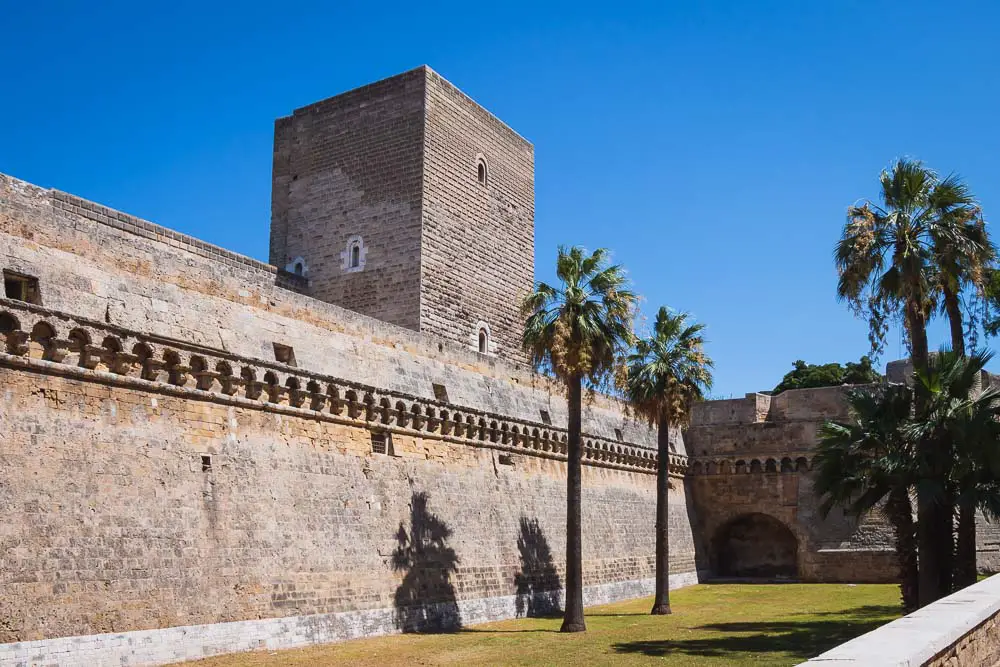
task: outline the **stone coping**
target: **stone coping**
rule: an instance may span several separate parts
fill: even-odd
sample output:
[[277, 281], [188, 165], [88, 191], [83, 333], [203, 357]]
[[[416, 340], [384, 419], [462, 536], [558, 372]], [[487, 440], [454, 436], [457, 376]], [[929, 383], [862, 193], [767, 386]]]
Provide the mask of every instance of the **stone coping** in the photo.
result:
[[924, 665], [953, 646], [980, 625], [1000, 612], [1000, 575], [987, 579], [836, 647], [800, 665], [861, 665], [868, 666], [917, 667]]
[[53, 188], [51, 194], [54, 207], [147, 239], [164, 243], [231, 266], [246, 266], [258, 270], [274, 274], [282, 287], [302, 291], [307, 287], [308, 281], [303, 277], [291, 273], [277, 267], [148, 221]]
[[[5, 320], [5, 331], [0, 331], [0, 365], [198, 400], [204, 400], [387, 431], [558, 460], [567, 459], [567, 429], [373, 387], [349, 380], [311, 372], [280, 363], [242, 357], [223, 351], [158, 337], [21, 302], [0, 298], [0, 314]], [[618, 442], [583, 433], [583, 464], [656, 475], [656, 451], [634, 443]], [[681, 477], [687, 470], [687, 456], [672, 454], [669, 461], [670, 474]]]

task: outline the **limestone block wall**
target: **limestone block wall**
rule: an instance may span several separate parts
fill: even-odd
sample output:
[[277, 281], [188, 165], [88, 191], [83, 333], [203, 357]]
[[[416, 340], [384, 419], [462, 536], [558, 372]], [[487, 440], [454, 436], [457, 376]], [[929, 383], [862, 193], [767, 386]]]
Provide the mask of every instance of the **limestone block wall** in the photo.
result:
[[[301, 257], [310, 285], [310, 293], [316, 298], [415, 330], [420, 330], [421, 192], [423, 179], [424, 75], [419, 69], [295, 110], [293, 114], [275, 122], [270, 262], [281, 268]], [[350, 242], [360, 239], [358, 270], [349, 267]]]
[[783, 576], [816, 582], [893, 582], [898, 576], [891, 531], [878, 517], [867, 517], [858, 521], [835, 509], [826, 519], [819, 516], [810, 473], [806, 470], [719, 472], [706, 474], [703, 468], [695, 471], [688, 481], [696, 510], [694, 514], [694, 531], [702, 540], [711, 573], [721, 576], [757, 576], [754, 571], [726, 571], [722, 563], [733, 539], [742, 541], [737, 556], [755, 563], [773, 558], [774, 540], [763, 534], [749, 536], [733, 535], [731, 529], [734, 523], [746, 517], [761, 515], [775, 519], [790, 533], [789, 554], [791, 569], [780, 572]]
[[[62, 192], [44, 189], [0, 174], [0, 267], [38, 277], [44, 306], [167, 339], [183, 341], [256, 359], [275, 359], [274, 342], [292, 347], [299, 367], [433, 400], [436, 384], [443, 388], [450, 402], [545, 425], [565, 427], [567, 416], [562, 389], [524, 366], [471, 351], [467, 345], [395, 326], [299, 293], [304, 288], [301, 280], [260, 262]], [[655, 436], [645, 424], [626, 417], [618, 403], [602, 396], [589, 396], [584, 407], [584, 429], [591, 434], [609, 439], [655, 447]], [[678, 439], [678, 454], [684, 454], [684, 443]]]
[[[0, 268], [38, 279], [41, 305], [0, 298], [0, 553], [0, 641], [16, 642], [0, 652], [32, 659], [56, 647], [51, 637], [86, 635], [57, 645], [86, 665], [141, 642], [144, 654], [159, 659], [245, 647], [247, 621], [259, 646], [286, 645], [410, 629], [425, 623], [475, 622], [540, 611], [557, 600], [564, 547], [565, 468], [565, 402], [558, 386], [522, 367], [470, 351], [467, 347], [369, 318], [302, 294], [309, 286], [299, 277], [70, 195], [0, 176]], [[652, 590], [655, 436], [607, 397], [590, 396], [585, 406], [585, 562], [587, 599], [592, 603], [646, 594]], [[672, 567], [677, 583], [696, 581], [699, 557], [691, 527], [683, 442], [678, 438], [672, 462]], [[295, 359], [278, 360], [274, 343], [293, 347]], [[145, 632], [107, 639], [97, 633]], [[187, 627], [179, 636], [154, 629]]]
[[[2, 316], [6, 352], [0, 352], [0, 524], [6, 527], [0, 537], [0, 641], [17, 642], [64, 636], [319, 614], [340, 614], [345, 636], [436, 627], [541, 612], [557, 602], [564, 548], [565, 438], [556, 431], [538, 436], [517, 423], [497, 424], [418, 402], [420, 411], [391, 401], [388, 394], [316, 376], [294, 369], [185, 346], [169, 347], [140, 334], [4, 301]], [[653, 573], [654, 460], [636, 447], [620, 455], [601, 443], [589, 442], [584, 476], [585, 582], [593, 602], [648, 593]], [[682, 478], [677, 476], [671, 498], [671, 571], [694, 580], [695, 549]], [[385, 453], [373, 452], [372, 433], [391, 435]]]
[[[302, 108], [276, 122], [275, 133], [270, 261], [281, 268], [301, 258], [312, 296], [477, 350], [480, 329], [488, 333], [487, 354], [522, 361], [519, 303], [532, 286], [534, 269], [534, 169], [532, 145], [428, 67], [422, 67]], [[353, 243], [359, 243], [358, 267], [351, 267], [350, 254]]]
[[[808, 581], [894, 581], [898, 575], [891, 527], [876, 514], [855, 520], [836, 507], [825, 519], [818, 511], [819, 501], [812, 487], [812, 460], [819, 426], [827, 419], [846, 419], [848, 414], [842, 386], [786, 391], [776, 396], [749, 393], [744, 399], [705, 402], [696, 406], [684, 440], [691, 458], [690, 486], [696, 509], [696, 533], [702, 537], [713, 574], [775, 570]], [[776, 521], [772, 538], [749, 534], [744, 526], [767, 525], [764, 517]], [[785, 549], [775, 550], [773, 543], [785, 540]]]
[[[534, 153], [532, 145], [433, 71], [427, 70], [424, 198], [421, 276], [422, 280], [421, 313], [422, 330], [476, 348], [478, 328], [484, 324], [490, 333], [490, 353], [512, 359], [523, 359], [520, 336], [524, 328], [518, 305], [532, 287], [534, 272]], [[487, 172], [485, 184], [478, 181], [477, 160], [485, 161]]]

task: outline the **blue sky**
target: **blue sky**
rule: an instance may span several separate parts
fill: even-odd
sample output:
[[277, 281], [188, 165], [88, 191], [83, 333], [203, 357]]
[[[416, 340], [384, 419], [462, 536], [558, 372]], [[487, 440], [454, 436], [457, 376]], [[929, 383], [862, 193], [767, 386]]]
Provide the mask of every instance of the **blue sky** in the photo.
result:
[[[273, 119], [311, 102], [426, 62], [534, 143], [536, 151], [536, 277], [549, 278], [557, 244], [610, 247], [629, 272], [649, 314], [662, 304], [691, 312], [708, 326], [709, 354], [716, 360], [716, 397], [773, 387], [796, 358], [818, 363], [856, 359], [867, 350], [866, 327], [837, 302], [831, 252], [849, 203], [874, 195], [878, 171], [898, 155], [916, 156], [942, 172], [959, 172], [981, 198], [988, 221], [1000, 215], [1000, 39], [1000, 6], [986, 2], [767, 2], [571, 3], [246, 3], [175, 2], [154, 10], [155, 3], [7, 3], [1, 16], [0, 171], [37, 183], [66, 190], [266, 261]], [[882, 361], [906, 354], [896, 331]], [[947, 340], [945, 327], [935, 323], [930, 334], [933, 347]]]

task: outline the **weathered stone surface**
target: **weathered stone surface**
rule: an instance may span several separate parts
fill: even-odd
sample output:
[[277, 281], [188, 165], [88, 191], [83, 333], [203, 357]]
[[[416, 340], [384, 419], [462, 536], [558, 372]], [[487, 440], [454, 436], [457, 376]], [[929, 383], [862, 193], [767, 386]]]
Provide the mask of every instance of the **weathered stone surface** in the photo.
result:
[[[280, 267], [302, 258], [310, 284], [309, 293], [319, 299], [477, 350], [480, 327], [489, 332], [488, 354], [522, 361], [520, 301], [532, 287], [534, 263], [534, 169], [532, 145], [429, 68], [422, 67], [301, 108], [276, 122], [270, 262]], [[352, 270], [346, 260], [350, 240], [363, 238], [364, 270]], [[486, 165], [485, 183], [478, 181], [478, 160]]]
[[[135, 388], [100, 383], [100, 372], [76, 368], [75, 377], [61, 377], [54, 363], [26, 358], [30, 370], [0, 368], [2, 451], [0, 525], [7, 526], [2, 556], [1, 640], [10, 641], [292, 615], [396, 608], [402, 625], [413, 607], [503, 596], [528, 596], [558, 585], [564, 549], [564, 462], [528, 453], [517, 456], [513, 466], [499, 463], [495, 450], [394, 432], [391, 456], [371, 453], [370, 428], [274, 412], [262, 403], [256, 407], [221, 405], [194, 389], [156, 392], [158, 383], [130, 377]], [[654, 477], [647, 473], [585, 466], [585, 584], [592, 586], [649, 579], [653, 575], [651, 509], [655, 503]], [[684, 495], [679, 480], [672, 501], [676, 573], [691, 571], [693, 562]]]
[[[895, 581], [898, 575], [891, 529], [879, 516], [871, 515], [858, 521], [836, 508], [826, 517], [821, 517], [812, 483], [811, 463], [819, 426], [827, 419], [847, 419], [847, 407], [840, 387], [785, 391], [777, 396], [750, 393], [743, 399], [711, 401], [695, 406], [691, 425], [684, 436], [691, 459], [691, 476], [687, 479], [695, 505], [695, 533], [702, 542], [712, 572], [731, 576], [771, 568], [783, 576], [810, 581]], [[772, 529], [772, 539], [765, 539], [762, 530], [746, 536], [743, 525], [770, 526], [775, 523], [785, 527], [789, 540], [777, 540], [782, 531]], [[794, 546], [794, 563], [787, 558], [793, 547], [778, 549], [775, 541]]]

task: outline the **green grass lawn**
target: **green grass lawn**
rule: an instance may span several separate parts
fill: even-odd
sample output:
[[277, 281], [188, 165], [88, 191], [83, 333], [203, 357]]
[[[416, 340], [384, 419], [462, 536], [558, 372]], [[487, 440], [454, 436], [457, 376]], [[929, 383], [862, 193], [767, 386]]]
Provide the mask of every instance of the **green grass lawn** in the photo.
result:
[[649, 617], [652, 598], [648, 598], [587, 609], [587, 633], [559, 634], [560, 618], [512, 620], [471, 627], [450, 634], [398, 635], [289, 651], [244, 653], [189, 663], [198, 667], [257, 667], [272, 666], [315, 667], [338, 664], [367, 667], [401, 667], [405, 665], [662, 665], [793, 665], [900, 616], [897, 585], [782, 584], [774, 585], [719, 584], [694, 586], [671, 593], [672, 616]]

